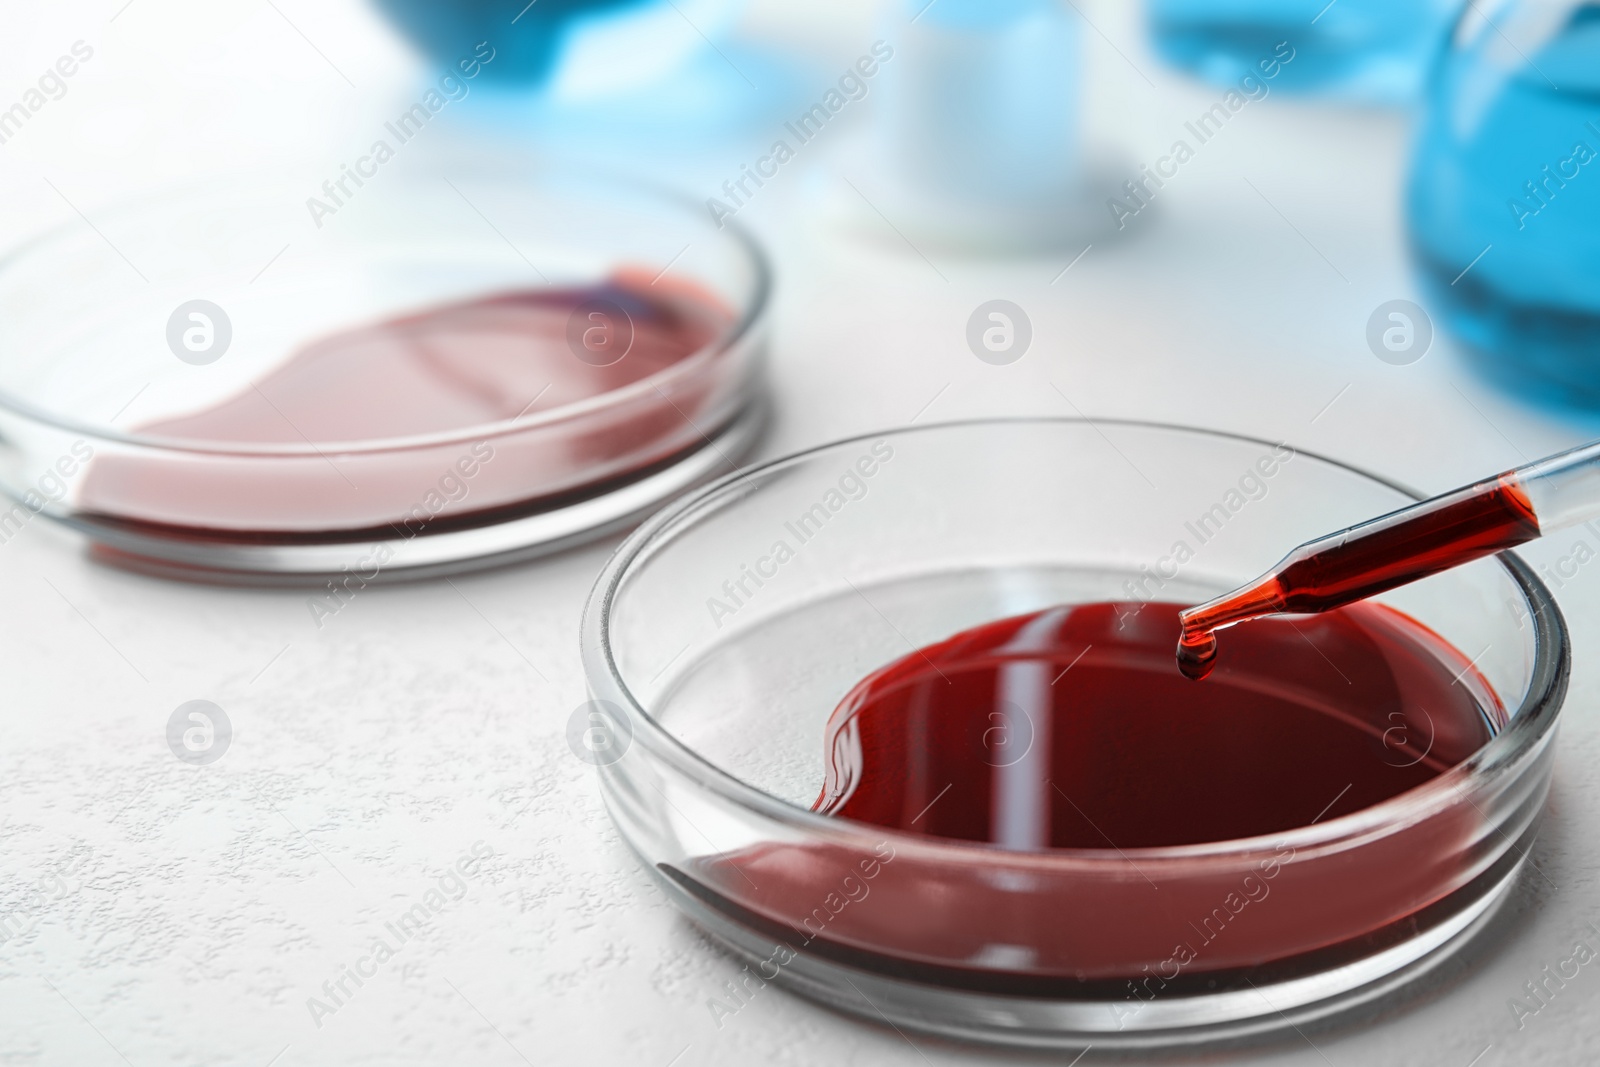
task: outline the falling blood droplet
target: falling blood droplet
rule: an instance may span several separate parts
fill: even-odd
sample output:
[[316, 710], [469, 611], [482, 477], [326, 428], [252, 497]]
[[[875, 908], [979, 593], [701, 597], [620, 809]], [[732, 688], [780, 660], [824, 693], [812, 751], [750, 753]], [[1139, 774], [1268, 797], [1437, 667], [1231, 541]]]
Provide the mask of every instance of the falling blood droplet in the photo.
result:
[[1198, 681], [1208, 676], [1215, 665], [1217, 650], [1217, 640], [1214, 633], [1207, 631], [1192, 635], [1186, 634], [1180, 638], [1177, 648], [1177, 660], [1180, 671], [1189, 679]]

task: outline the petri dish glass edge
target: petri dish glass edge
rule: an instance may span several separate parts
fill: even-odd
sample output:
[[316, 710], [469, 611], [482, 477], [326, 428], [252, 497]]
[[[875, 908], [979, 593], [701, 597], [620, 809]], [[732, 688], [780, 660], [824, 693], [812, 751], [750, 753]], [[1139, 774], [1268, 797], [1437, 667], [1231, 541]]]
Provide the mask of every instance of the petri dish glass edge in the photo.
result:
[[[737, 221], [725, 221], [715, 229], [744, 257], [753, 279], [750, 295], [730, 330], [700, 351], [632, 384], [585, 400], [508, 420], [429, 434], [350, 442], [259, 445], [198, 441], [122, 432], [81, 422], [67, 415], [42, 408], [9, 391], [0, 388], [0, 409], [18, 418], [101, 442], [174, 454], [191, 453], [226, 456], [320, 459], [330, 452], [340, 455], [397, 452], [466, 443], [510, 431], [521, 432], [578, 418], [623, 404], [699, 370], [704, 364], [742, 345], [760, 345], [769, 309], [773, 283], [772, 263], [756, 238]], [[598, 171], [578, 171], [560, 166], [539, 168], [532, 182], [579, 178], [650, 197], [702, 229], [710, 226], [697, 216], [702, 207], [682, 193], [660, 184]], [[26, 238], [0, 254], [0, 285], [15, 271], [27, 268], [30, 256], [94, 229], [85, 219], [69, 219]], [[189, 202], [199, 194], [216, 195], [231, 187], [226, 180], [214, 180], [115, 202], [100, 212], [104, 215], [131, 214], [162, 205]], [[273, 183], [258, 177], [248, 180], [253, 191]]]
[[[694, 514], [742, 484], [820, 454], [888, 436], [920, 435], [966, 427], [1015, 424], [1107, 425], [1172, 432], [1270, 446], [1281, 442], [1204, 428], [1140, 420], [1061, 418], [991, 418], [895, 428], [832, 441], [735, 472], [664, 509], [629, 536], [606, 563], [586, 603], [580, 631], [582, 662], [592, 696], [613, 702], [631, 719], [632, 742], [684, 780], [718, 795], [722, 800], [813, 839], [858, 844], [885, 840], [926, 857], [945, 855], [954, 863], [970, 862], [976, 853], [1010, 852], [995, 845], [934, 839], [821, 815], [770, 795], [723, 770], [671, 735], [634, 696], [616, 666], [609, 640], [610, 615], [621, 584], [640, 557]], [[1506, 727], [1469, 759], [1424, 784], [1381, 803], [1314, 825], [1267, 836], [1179, 846], [1114, 849], [1059, 849], [1026, 854], [1030, 862], [1054, 868], [1115, 869], [1130, 863], [1185, 866], [1198, 861], [1246, 858], [1283, 844], [1308, 853], [1346, 846], [1421, 820], [1458, 802], [1466, 790], [1504, 780], [1536, 760], [1551, 740], [1570, 676], [1571, 652], [1566, 625], [1550, 592], [1525, 562], [1509, 550], [1495, 557], [1523, 597], [1533, 628], [1534, 655], [1527, 688]], [[1401, 484], [1315, 452], [1296, 448], [1296, 455], [1335, 467], [1418, 500], [1426, 495]]]

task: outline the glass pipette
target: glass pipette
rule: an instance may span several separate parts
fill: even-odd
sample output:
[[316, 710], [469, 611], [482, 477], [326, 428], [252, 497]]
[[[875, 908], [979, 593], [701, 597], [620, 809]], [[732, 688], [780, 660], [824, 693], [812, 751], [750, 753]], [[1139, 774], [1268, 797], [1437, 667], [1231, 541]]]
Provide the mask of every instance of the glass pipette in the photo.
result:
[[1265, 574], [1234, 591], [1183, 612], [1177, 662], [1185, 675], [1198, 680], [1210, 672], [1217, 654], [1216, 630], [1271, 614], [1324, 612], [1537, 538], [1540, 534], [1600, 517], [1600, 442], [1593, 442], [1539, 460], [1303, 544]]

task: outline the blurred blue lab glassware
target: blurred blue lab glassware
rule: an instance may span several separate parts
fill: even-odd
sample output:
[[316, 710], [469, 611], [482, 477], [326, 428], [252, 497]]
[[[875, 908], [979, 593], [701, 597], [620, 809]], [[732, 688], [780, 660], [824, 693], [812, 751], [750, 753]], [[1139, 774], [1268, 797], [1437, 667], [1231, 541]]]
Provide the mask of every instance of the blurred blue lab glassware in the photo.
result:
[[401, 31], [416, 48], [440, 66], [452, 69], [463, 57], [471, 57], [479, 42], [487, 42], [495, 51], [495, 61], [482, 67], [484, 79], [497, 84], [534, 86], [543, 83], [556, 64], [568, 25], [575, 19], [613, 9], [650, 3], [656, 0], [504, 0], [375, 0], [377, 6]]
[[1406, 198], [1410, 245], [1437, 318], [1458, 338], [1472, 363], [1498, 384], [1530, 400], [1600, 410], [1600, 3], [1595, 0], [1482, 0], [1463, 13], [1435, 72], [1414, 153]]
[[374, 0], [429, 61], [473, 81], [473, 106], [452, 111], [449, 122], [460, 140], [437, 149], [501, 157], [556, 155], [603, 169], [630, 172], [687, 187], [721, 183], [733, 157], [771, 143], [769, 135], [815, 91], [814, 70], [799, 56], [744, 40], [737, 29], [748, 0], [466, 0]]
[[1066, 227], [1080, 190], [1079, 113], [1081, 109], [1079, 19], [1066, 4], [1050, 0], [903, 0], [885, 37], [896, 52], [884, 65], [883, 146], [897, 199], [923, 232], [958, 243], [1008, 245], [1050, 242]]
[[1271, 57], [1282, 42], [1293, 48], [1294, 60], [1284, 65], [1278, 86], [1290, 92], [1329, 94], [1375, 103], [1409, 102], [1419, 94], [1433, 52], [1463, 0], [1265, 0], [1148, 0], [1147, 15], [1154, 50], [1170, 65], [1215, 84], [1234, 84]]

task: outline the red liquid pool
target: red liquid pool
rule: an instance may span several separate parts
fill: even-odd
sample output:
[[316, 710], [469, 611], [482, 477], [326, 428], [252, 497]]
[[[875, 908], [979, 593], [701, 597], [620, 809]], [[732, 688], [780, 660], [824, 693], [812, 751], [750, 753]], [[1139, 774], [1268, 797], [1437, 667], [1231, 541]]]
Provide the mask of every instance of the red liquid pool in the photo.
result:
[[[658, 391], [641, 382], [692, 360], [729, 332], [734, 318], [713, 296], [681, 281], [625, 272], [596, 287], [517, 291], [471, 299], [352, 329], [309, 343], [261, 377], [207, 408], [143, 424], [135, 432], [169, 442], [171, 449], [112, 452], [96, 457], [83, 488], [82, 508], [104, 518], [202, 529], [315, 533], [345, 529], [419, 528], [492, 510], [522, 507], [624, 478], [701, 445], [716, 425], [699, 425], [726, 390], [715, 369], [688, 373]], [[292, 446], [303, 454], [289, 458], [182, 452], [184, 442], [246, 446]], [[373, 449], [370, 443], [453, 434], [449, 444]], [[560, 409], [574, 412], [559, 425], [520, 428], [507, 420], [530, 419]], [[614, 411], [592, 410], [603, 398], [622, 396]]]
[[[1451, 893], [1506, 873], [1476, 858], [1483, 819], [1466, 804], [1377, 828], [1356, 847], [1296, 849], [1277, 835], [1358, 811], [1430, 781], [1479, 750], [1505, 720], [1502, 705], [1466, 657], [1425, 627], [1386, 607], [1366, 602], [1314, 617], [1264, 619], [1230, 635], [1229, 655], [1203, 687], [1184, 679], [1172, 659], [1181, 605], [1103, 603], [1065, 607], [986, 624], [905, 656], [859, 682], [826, 724], [824, 786], [815, 810], [895, 832], [872, 849], [829, 841], [770, 843], [702, 859], [666, 873], [710, 906], [778, 942], [882, 973], [968, 988], [1068, 996], [1134, 996], [1121, 986], [1160, 974], [1162, 992], [1279, 977], [1363, 957], [1416, 935], [1454, 908]], [[1221, 858], [1180, 849], [1247, 838]]]
[[816, 810], [907, 831], [1022, 848], [1141, 848], [1227, 840], [1275, 833], [1370, 806], [1431, 779], [1486, 744], [1501, 712], [1484, 690], [1454, 680], [1466, 663], [1434, 634], [1389, 609], [1366, 603], [1313, 619], [1262, 619], [1231, 634], [1228, 662], [1206, 686], [1193, 686], [1176, 669], [1170, 652], [1179, 633], [1178, 604], [1105, 603], [1070, 607], [989, 623], [908, 656], [864, 679], [843, 701], [828, 724], [827, 779]]

